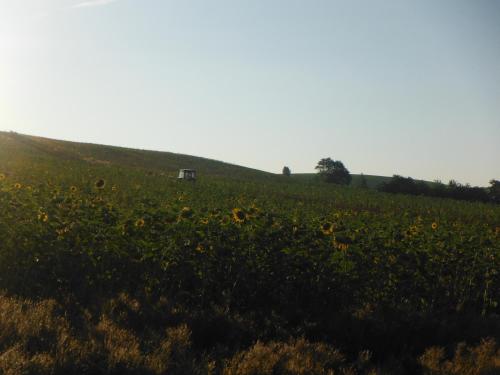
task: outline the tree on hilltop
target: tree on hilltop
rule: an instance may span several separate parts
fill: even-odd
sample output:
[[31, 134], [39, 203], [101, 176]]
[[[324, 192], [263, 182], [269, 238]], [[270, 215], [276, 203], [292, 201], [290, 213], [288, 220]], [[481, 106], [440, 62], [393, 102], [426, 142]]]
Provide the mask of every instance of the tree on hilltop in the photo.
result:
[[493, 179], [489, 181], [491, 182], [490, 183], [489, 192], [490, 198], [493, 202], [500, 203], [500, 181]]
[[319, 176], [326, 182], [338, 184], [343, 185], [349, 185], [352, 178], [348, 170], [341, 161], [335, 161], [328, 157], [320, 160], [315, 168], [318, 172]]
[[288, 166], [284, 166], [282, 172], [283, 175], [288, 177], [291, 176], [291, 171], [289, 167]]

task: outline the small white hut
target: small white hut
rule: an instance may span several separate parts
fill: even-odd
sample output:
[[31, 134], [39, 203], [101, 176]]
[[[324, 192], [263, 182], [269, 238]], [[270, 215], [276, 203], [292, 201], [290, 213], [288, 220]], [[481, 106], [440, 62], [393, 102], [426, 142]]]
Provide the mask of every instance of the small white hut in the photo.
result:
[[191, 180], [196, 180], [196, 170], [190, 169], [180, 169], [178, 179]]

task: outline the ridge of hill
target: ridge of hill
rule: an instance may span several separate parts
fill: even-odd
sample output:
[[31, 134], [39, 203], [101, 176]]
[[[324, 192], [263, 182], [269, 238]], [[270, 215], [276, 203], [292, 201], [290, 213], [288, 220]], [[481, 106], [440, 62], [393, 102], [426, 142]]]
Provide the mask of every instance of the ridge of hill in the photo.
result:
[[[251, 178], [266, 178], [274, 175], [271, 173], [207, 158], [169, 152], [144, 150], [113, 146], [57, 140], [41, 137], [26, 135], [13, 132], [0, 132], [0, 158], [13, 163], [37, 160], [46, 160], [73, 161], [102, 166], [115, 166], [142, 169], [165, 173], [175, 177], [180, 168], [190, 168], [199, 170], [202, 174], [216, 177]], [[12, 158], [13, 154], [17, 157]]]
[[[80, 142], [66, 141], [22, 134], [15, 132], [8, 132], [0, 131], [0, 159], [8, 169], [15, 170], [15, 165], [44, 161], [56, 161], [60, 163], [71, 162], [81, 162], [89, 165], [100, 166], [114, 166], [144, 170], [163, 173], [172, 177], [176, 177], [179, 169], [185, 168], [196, 169], [199, 175], [247, 180], [252, 179], [258, 180], [281, 177], [281, 174], [267, 172], [256, 169], [207, 158], [164, 151], [156, 151]], [[363, 175], [369, 189], [375, 189], [382, 184], [390, 181], [392, 177], [387, 176], [352, 174], [351, 186], [355, 187], [360, 186]], [[317, 173], [293, 173], [291, 181], [300, 183], [316, 181]], [[434, 182], [421, 180], [432, 186]]]

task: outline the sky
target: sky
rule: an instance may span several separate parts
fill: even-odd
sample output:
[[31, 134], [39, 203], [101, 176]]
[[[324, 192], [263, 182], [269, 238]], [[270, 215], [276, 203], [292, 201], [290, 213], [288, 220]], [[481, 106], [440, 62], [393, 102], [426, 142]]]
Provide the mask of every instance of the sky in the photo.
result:
[[0, 0], [0, 129], [60, 139], [192, 154], [277, 173], [287, 164], [293, 172], [313, 172], [317, 162], [326, 156], [343, 162], [351, 172], [387, 176], [395, 174], [429, 180], [455, 180], [485, 187], [492, 178], [500, 179], [500, 1], [490, 0], [301, 0]]

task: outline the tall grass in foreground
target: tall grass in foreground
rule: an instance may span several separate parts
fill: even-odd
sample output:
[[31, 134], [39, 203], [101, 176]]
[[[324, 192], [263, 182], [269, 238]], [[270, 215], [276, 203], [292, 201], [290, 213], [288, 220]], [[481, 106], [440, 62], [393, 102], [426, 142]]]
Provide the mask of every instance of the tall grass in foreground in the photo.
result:
[[[176, 324], [174, 319], [162, 330], [155, 332], [140, 332], [130, 326], [130, 314], [139, 314], [141, 306], [139, 302], [125, 295], [121, 295], [104, 303], [100, 312], [94, 315], [87, 311], [81, 315], [68, 317], [61, 306], [51, 299], [38, 302], [0, 296], [0, 372], [7, 375], [32, 374], [190, 374], [258, 375], [287, 374], [293, 375], [312, 374], [384, 374], [399, 370], [388, 364], [386, 369], [376, 366], [371, 360], [371, 353], [367, 351], [360, 352], [355, 360], [347, 361], [344, 355], [330, 345], [323, 343], [313, 343], [301, 338], [285, 342], [256, 343], [247, 349], [225, 359], [196, 352], [193, 347], [190, 330], [186, 324]], [[447, 356], [443, 348], [435, 347], [427, 349], [419, 360], [425, 374], [459, 374], [474, 375], [499, 373], [500, 369], [500, 350], [493, 339], [487, 339], [474, 346], [458, 345], [453, 355]], [[169, 314], [176, 314], [170, 309]]]

